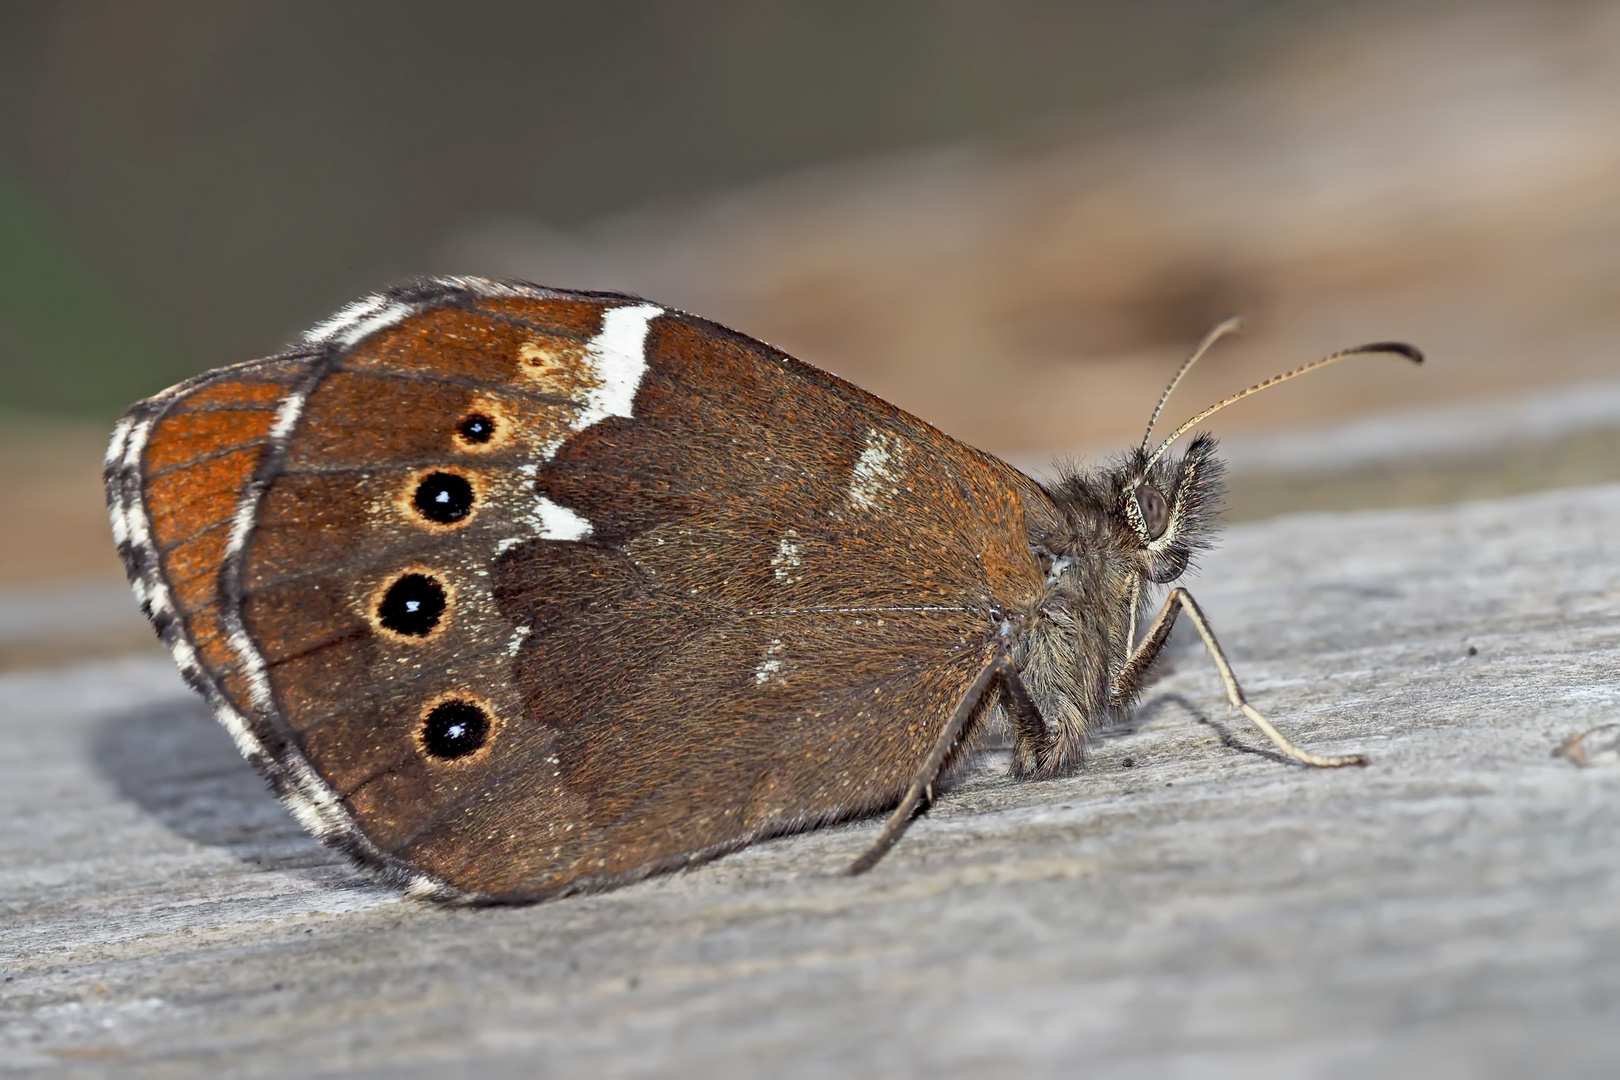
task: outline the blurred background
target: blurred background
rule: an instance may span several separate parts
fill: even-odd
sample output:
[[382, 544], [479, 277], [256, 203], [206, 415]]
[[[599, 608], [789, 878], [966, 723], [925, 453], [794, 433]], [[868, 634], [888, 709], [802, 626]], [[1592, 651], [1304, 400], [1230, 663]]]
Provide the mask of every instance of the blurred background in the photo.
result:
[[107, 427], [127, 404], [199, 370], [270, 353], [351, 298], [413, 274], [468, 273], [634, 292], [723, 321], [871, 389], [955, 435], [1038, 473], [1058, 454], [1087, 460], [1135, 442], [1162, 385], [1206, 328], [1237, 311], [1250, 326], [1190, 376], [1166, 414], [1169, 423], [1246, 384], [1348, 344], [1401, 337], [1424, 347], [1431, 364], [1355, 360], [1245, 402], [1212, 421], [1235, 466], [1230, 517], [1458, 500], [1620, 477], [1620, 4], [1591, 1], [1001, 0], [296, 3], [285, 0], [14, 0], [0, 7], [0, 486], [11, 518], [0, 534], [0, 669], [153, 645], [127, 597], [102, 512], [98, 467]]

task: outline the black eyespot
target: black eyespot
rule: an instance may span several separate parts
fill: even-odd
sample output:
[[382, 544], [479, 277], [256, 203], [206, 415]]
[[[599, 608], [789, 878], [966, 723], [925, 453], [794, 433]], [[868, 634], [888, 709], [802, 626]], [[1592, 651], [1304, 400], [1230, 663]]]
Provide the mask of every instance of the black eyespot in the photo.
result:
[[1136, 489], [1136, 499], [1143, 523], [1150, 538], [1157, 539], [1163, 535], [1168, 526], [1170, 518], [1170, 511], [1168, 503], [1164, 495], [1154, 487], [1144, 484]]
[[436, 627], [446, 606], [446, 593], [442, 584], [432, 577], [418, 573], [410, 573], [402, 576], [390, 586], [378, 607], [378, 619], [385, 628], [399, 634], [413, 636], [426, 636]]
[[432, 756], [442, 759], [456, 759], [472, 754], [485, 745], [491, 726], [489, 717], [483, 708], [471, 702], [462, 700], [448, 700], [434, 707], [425, 718], [420, 737], [423, 748]]
[[471, 512], [474, 501], [474, 492], [471, 484], [465, 477], [451, 473], [433, 473], [421, 480], [414, 493], [413, 502], [416, 509], [424, 518], [439, 524], [451, 524], [465, 519]]
[[481, 444], [488, 443], [495, 433], [495, 420], [486, 414], [474, 412], [465, 417], [458, 426], [458, 431], [462, 439], [468, 443]]

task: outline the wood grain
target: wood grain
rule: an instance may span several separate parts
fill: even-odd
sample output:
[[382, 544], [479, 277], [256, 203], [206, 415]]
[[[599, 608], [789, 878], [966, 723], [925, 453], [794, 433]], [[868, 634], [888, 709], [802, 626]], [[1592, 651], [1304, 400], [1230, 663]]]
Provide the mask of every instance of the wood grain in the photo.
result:
[[1323, 773], [1279, 764], [1241, 721], [1227, 721], [1213, 669], [1186, 641], [1172, 644], [1174, 669], [1149, 692], [1132, 728], [1107, 732], [1078, 776], [1048, 783], [1008, 784], [994, 756], [936, 806], [871, 876], [836, 876], [879, 827], [875, 820], [771, 842], [686, 874], [522, 910], [443, 910], [373, 887], [309, 838], [272, 799], [164, 659], [134, 659], [0, 679], [0, 1066], [25, 1075], [281, 1075], [331, 1073], [586, 1075], [981, 1075], [995, 1073], [1330, 1075], [1576, 1075], [1603, 1072], [1620, 1049], [1620, 767], [1579, 768], [1551, 753], [1568, 735], [1620, 718], [1620, 487], [1608, 485], [1435, 509], [1295, 516], [1234, 528], [1191, 584], [1258, 707], [1313, 750], [1368, 752], [1370, 768]]

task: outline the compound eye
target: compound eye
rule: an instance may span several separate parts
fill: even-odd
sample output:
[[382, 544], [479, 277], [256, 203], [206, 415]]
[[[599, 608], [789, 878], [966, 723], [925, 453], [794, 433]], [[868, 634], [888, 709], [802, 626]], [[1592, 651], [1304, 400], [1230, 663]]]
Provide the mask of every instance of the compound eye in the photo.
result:
[[1169, 525], [1170, 511], [1168, 503], [1164, 495], [1154, 487], [1144, 484], [1137, 489], [1135, 495], [1143, 523], [1150, 539], [1157, 540], [1163, 535]]

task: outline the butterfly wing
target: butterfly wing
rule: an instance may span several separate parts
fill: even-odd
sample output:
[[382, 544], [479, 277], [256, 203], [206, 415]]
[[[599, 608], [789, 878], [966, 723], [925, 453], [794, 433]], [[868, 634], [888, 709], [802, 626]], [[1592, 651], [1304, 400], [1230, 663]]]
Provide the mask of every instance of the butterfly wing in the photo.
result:
[[[206, 377], [132, 412], [109, 484], [138, 582], [168, 605], [171, 636], [241, 742], [313, 829], [374, 869], [423, 893], [486, 899], [534, 898], [613, 884], [709, 857], [759, 838], [892, 806], [919, 767], [957, 701], [991, 653], [1001, 613], [1037, 596], [1042, 577], [1023, 537], [1028, 480], [863, 391], [721, 326], [628, 298], [458, 280], [425, 283], [358, 303], [315, 331], [295, 355]], [[240, 423], [197, 424], [200, 413], [253, 398]], [[174, 543], [196, 531], [215, 537], [204, 554]]]

